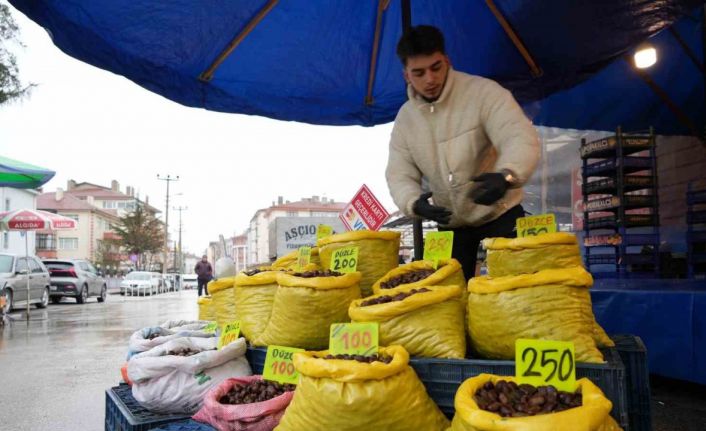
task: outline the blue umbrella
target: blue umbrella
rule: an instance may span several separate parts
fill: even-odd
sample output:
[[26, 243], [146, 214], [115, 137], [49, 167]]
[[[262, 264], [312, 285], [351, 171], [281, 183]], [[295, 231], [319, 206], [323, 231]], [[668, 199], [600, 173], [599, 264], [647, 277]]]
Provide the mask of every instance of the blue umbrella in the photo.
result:
[[696, 0], [545, 0], [449, 0], [445, 1], [393, 0], [253, 0], [209, 1], [173, 0], [168, 2], [121, 0], [9, 0], [13, 5], [49, 31], [56, 45], [71, 56], [126, 77], [148, 89], [187, 106], [321, 124], [369, 126], [392, 121], [406, 96], [395, 45], [402, 32], [402, 14], [411, 15], [411, 23], [437, 25], [446, 35], [449, 54], [457, 70], [490, 77], [512, 90], [519, 102], [530, 103], [571, 88], [593, 76], [637, 44], [665, 28], [703, 2]]
[[50, 180], [56, 173], [50, 170], [0, 156], [0, 187], [7, 187], [29, 189], [38, 188]]

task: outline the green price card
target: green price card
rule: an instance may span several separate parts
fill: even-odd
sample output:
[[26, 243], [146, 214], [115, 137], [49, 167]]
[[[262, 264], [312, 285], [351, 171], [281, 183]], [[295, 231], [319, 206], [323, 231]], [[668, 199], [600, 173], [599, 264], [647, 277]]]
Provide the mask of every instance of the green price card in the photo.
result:
[[294, 353], [305, 351], [303, 349], [272, 345], [268, 347], [263, 372], [263, 379], [278, 382], [284, 384], [297, 384], [299, 379], [299, 374], [294, 367], [293, 360]]
[[527, 383], [535, 386], [554, 385], [558, 390], [572, 392], [576, 390], [575, 363], [574, 343], [570, 342], [530, 339], [517, 339], [516, 344], [516, 352], [515, 356], [516, 368], [516, 377], [519, 383]]
[[297, 267], [298, 271], [303, 271], [306, 266], [310, 264], [311, 258], [311, 247], [307, 246], [303, 246], [298, 249]]
[[452, 255], [453, 241], [454, 232], [450, 231], [443, 231], [441, 232], [430, 232], [425, 236], [423, 259], [432, 261], [435, 269], [438, 267], [438, 262], [441, 260], [446, 260], [450, 259]]
[[333, 252], [330, 264], [330, 270], [345, 273], [356, 272], [358, 259], [358, 247], [354, 246], [350, 246], [337, 249]]
[[206, 333], [215, 333], [218, 327], [217, 323], [215, 322], [209, 322], [203, 329], [203, 331]]
[[378, 350], [379, 330], [379, 326], [377, 322], [364, 322], [362, 323], [340, 323], [332, 324], [330, 328], [330, 333], [329, 350], [331, 354], [343, 354], [362, 355], [367, 356], [377, 354]]
[[240, 334], [240, 321], [234, 321], [223, 326], [218, 340], [217, 349], [220, 350], [232, 342], [239, 338]]
[[333, 229], [330, 225], [320, 224], [317, 226], [317, 230], [316, 235], [317, 241], [328, 236], [332, 235], [333, 231]]
[[537, 215], [519, 218], [517, 219], [516, 224], [517, 237], [537, 236], [538, 235], [557, 232], [557, 228], [555, 215], [551, 213]]

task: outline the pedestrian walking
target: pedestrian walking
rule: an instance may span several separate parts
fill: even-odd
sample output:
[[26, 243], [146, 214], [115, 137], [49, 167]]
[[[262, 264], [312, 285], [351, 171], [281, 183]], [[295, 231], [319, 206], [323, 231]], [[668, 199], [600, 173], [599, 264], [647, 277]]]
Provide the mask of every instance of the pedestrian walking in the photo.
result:
[[208, 282], [213, 278], [213, 270], [211, 265], [208, 261], [206, 255], [202, 255], [202, 260], [197, 263], [194, 270], [197, 275], [198, 292], [198, 296], [201, 296], [202, 290], [205, 291], [205, 295], [208, 295], [208, 291], [207, 286]]

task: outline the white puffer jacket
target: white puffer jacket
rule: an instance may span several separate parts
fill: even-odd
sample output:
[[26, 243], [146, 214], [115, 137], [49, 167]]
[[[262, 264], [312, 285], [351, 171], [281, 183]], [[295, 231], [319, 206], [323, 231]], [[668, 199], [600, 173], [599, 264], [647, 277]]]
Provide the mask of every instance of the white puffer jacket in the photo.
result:
[[397, 115], [391, 137], [386, 175], [389, 189], [395, 203], [405, 215], [413, 216], [412, 206], [423, 192], [421, 185], [422, 176], [428, 180], [434, 203], [453, 211], [449, 227], [477, 226], [490, 222], [521, 202], [523, 195], [521, 187], [509, 189], [501, 200], [490, 206], [477, 205], [468, 196], [474, 183], [470, 180], [483, 173], [510, 169], [523, 184], [531, 175], [539, 158], [539, 142], [537, 132], [510, 93], [494, 81], [450, 69], [441, 95], [437, 101], [429, 104], [408, 85], [409, 100], [404, 104]]

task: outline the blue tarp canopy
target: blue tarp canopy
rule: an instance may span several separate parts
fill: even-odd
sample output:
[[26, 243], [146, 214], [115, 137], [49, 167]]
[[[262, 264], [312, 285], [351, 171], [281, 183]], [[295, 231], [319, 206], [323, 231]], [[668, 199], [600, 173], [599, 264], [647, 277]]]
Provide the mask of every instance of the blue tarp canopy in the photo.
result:
[[[402, 32], [402, 0], [264, 0], [139, 2], [131, 0], [9, 0], [16, 7], [48, 31], [58, 47], [71, 56], [126, 77], [149, 90], [188, 106], [318, 124], [371, 126], [392, 121], [406, 97], [395, 45]], [[433, 24], [446, 34], [448, 52], [456, 69], [492, 78], [510, 89], [538, 124], [575, 128], [611, 129], [620, 123], [641, 128], [654, 124], [660, 133], [684, 132], [684, 127], [621, 58], [635, 46], [665, 29], [704, 3], [696, 0], [543, 0], [457, 0], [431, 1], [411, 0], [412, 24]], [[703, 88], [690, 87], [703, 81], [697, 68], [665, 53], [660, 78], [694, 119], [703, 111]], [[536, 68], [534, 73], [499, 21], [502, 16], [522, 43]], [[684, 21], [683, 29], [690, 41], [697, 35], [699, 22]], [[663, 31], [656, 39], [669, 38]], [[230, 44], [236, 45], [232, 52], [226, 52]]]

